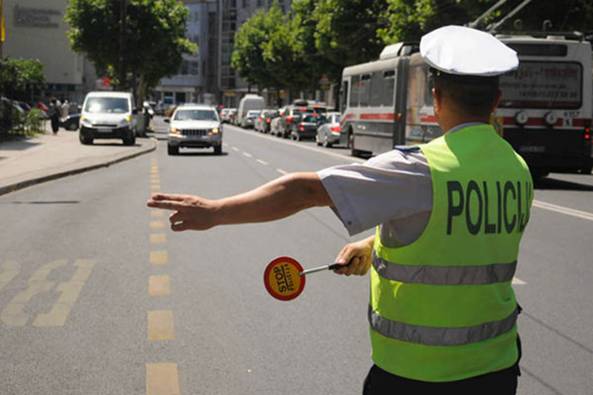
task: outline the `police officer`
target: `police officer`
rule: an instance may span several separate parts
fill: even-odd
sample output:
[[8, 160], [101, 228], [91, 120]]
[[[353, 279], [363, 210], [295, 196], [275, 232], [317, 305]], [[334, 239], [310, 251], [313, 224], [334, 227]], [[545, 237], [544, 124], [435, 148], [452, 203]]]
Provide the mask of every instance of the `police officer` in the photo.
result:
[[371, 291], [368, 316], [370, 327], [373, 365], [364, 383], [364, 394], [437, 393], [473, 394], [478, 393], [515, 394], [520, 354], [516, 322], [520, 310], [511, 285], [516, 266], [520, 240], [528, 220], [532, 198], [532, 181], [526, 163], [496, 132], [488, 122], [500, 99], [498, 76], [519, 66], [516, 53], [489, 34], [465, 27], [447, 26], [425, 35], [420, 44], [421, 55], [431, 69], [434, 86], [432, 93], [435, 114], [445, 135], [419, 147], [402, 147], [359, 164], [332, 167], [315, 173], [289, 174], [246, 193], [218, 200], [186, 195], [155, 194], [147, 206], [173, 210], [170, 220], [172, 231], [203, 230], [218, 225], [270, 221], [286, 217], [309, 207], [330, 206], [352, 235], [377, 225], [375, 236], [344, 246], [336, 261], [344, 265], [335, 272], [346, 275], [370, 273]]

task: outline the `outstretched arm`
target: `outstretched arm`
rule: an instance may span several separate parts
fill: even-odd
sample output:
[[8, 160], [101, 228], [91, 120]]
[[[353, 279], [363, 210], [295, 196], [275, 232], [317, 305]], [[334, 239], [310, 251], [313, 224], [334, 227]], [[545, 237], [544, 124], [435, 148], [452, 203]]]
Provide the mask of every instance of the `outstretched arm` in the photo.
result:
[[245, 193], [217, 200], [206, 199], [198, 196], [169, 194], [154, 194], [147, 203], [148, 207], [167, 209], [175, 212], [170, 216], [171, 229], [175, 231], [194, 230], [205, 230], [218, 225], [262, 222], [271, 221], [287, 217], [307, 208], [314, 207], [331, 206], [332, 202], [316, 172], [303, 172], [286, 175]]

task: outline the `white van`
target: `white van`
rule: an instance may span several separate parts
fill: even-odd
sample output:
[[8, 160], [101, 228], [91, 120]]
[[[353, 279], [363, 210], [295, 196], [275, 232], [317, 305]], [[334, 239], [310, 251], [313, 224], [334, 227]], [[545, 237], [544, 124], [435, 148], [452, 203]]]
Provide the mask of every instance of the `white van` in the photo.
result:
[[84, 101], [81, 113], [79, 139], [82, 144], [92, 144], [95, 139], [121, 139], [125, 145], [134, 145], [138, 126], [138, 111], [135, 106], [133, 95], [128, 92], [110, 92], [102, 91], [100, 92], [89, 92]]
[[258, 95], [252, 94], [246, 94], [240, 101], [240, 102], [235, 122], [238, 125], [242, 125], [243, 119], [247, 114], [249, 110], [257, 110], [262, 111], [265, 107], [265, 101], [263, 97]]

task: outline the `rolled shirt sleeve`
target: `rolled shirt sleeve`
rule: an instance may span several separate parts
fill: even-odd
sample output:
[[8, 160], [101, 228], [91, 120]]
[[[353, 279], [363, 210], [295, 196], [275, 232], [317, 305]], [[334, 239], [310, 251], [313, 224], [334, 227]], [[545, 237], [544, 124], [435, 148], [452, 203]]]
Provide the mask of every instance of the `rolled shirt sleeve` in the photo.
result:
[[398, 228], [397, 224], [404, 225], [402, 221], [417, 220], [423, 224], [410, 224], [417, 237], [425, 227], [432, 209], [432, 185], [429, 166], [425, 157], [419, 150], [397, 149], [373, 158], [362, 164], [354, 164], [335, 166], [318, 171], [319, 176], [333, 203], [332, 208], [351, 236], [380, 224], [389, 222], [391, 228]]

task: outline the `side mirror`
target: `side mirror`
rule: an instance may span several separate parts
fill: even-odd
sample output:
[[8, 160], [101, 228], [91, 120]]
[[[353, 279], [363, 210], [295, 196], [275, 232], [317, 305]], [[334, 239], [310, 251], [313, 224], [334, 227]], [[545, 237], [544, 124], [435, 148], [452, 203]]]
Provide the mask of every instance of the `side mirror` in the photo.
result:
[[133, 115], [137, 115], [138, 113], [138, 109], [133, 109], [132, 112]]
[[164, 120], [162, 120], [166, 123], [170, 123], [170, 119], [168, 118], [164, 118]]

